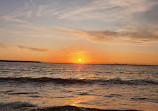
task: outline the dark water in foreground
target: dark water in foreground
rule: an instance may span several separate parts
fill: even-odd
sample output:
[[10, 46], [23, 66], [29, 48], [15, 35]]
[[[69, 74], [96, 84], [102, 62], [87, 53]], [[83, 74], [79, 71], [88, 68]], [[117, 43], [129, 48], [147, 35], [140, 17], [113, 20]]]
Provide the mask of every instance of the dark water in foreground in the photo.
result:
[[[158, 66], [143, 66], [121, 65], [97, 65], [75, 64], [59, 64], [37, 63], [21, 63], [15, 62], [11, 63], [7, 62], [1, 62], [0, 65], [0, 111], [18, 111], [25, 110], [32, 111], [41, 110], [64, 111], [96, 111], [97, 109], [112, 110], [127, 110], [132, 109], [131, 111], [137, 110], [150, 111], [158, 111]], [[88, 109], [90, 108], [96, 108], [94, 109]]]

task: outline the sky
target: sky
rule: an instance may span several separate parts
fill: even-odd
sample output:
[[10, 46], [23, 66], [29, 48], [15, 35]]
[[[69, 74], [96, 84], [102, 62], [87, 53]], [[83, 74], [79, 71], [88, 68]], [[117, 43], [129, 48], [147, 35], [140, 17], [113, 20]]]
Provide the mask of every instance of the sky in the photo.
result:
[[0, 0], [0, 60], [23, 60], [36, 61], [58, 63], [78, 63], [80, 58], [82, 61], [82, 63], [99, 64], [143, 64], [158, 65], [158, 0]]

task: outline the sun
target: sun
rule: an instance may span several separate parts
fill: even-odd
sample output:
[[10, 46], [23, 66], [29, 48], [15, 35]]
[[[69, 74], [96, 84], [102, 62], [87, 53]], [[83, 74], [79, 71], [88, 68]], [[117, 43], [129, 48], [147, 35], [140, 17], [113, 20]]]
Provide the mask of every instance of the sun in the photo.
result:
[[81, 60], [83, 59], [78, 59], [79, 62], [83, 61]]
[[85, 62], [80, 58], [77, 59], [79, 60], [75, 61], [79, 64], [83, 64]]
[[77, 57], [73, 59], [73, 63], [80, 64], [85, 64], [86, 63], [85, 58]]

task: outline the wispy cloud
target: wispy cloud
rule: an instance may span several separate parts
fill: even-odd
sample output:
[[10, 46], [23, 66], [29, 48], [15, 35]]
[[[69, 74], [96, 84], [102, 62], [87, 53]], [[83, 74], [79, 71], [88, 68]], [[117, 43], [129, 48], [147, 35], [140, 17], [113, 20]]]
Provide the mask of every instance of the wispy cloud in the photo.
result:
[[22, 20], [12, 16], [2, 16], [4, 17], [0, 17], [0, 20], [7, 22], [15, 22], [20, 23], [24, 23], [26, 22]]
[[26, 46], [20, 45], [16, 45], [18, 46], [13, 45], [13, 46], [0, 43], [0, 49], [14, 49], [18, 48], [23, 49], [34, 51], [42, 52], [46, 52], [51, 51], [51, 49], [45, 48], [39, 48]]
[[26, 1], [23, 2], [23, 8], [18, 8], [9, 13], [7, 13], [4, 15], [0, 17], [0, 20], [7, 22], [23, 23], [28, 23], [30, 22], [30, 18], [32, 19], [36, 17], [37, 17], [37, 18], [42, 16], [48, 11], [46, 11], [48, 6], [44, 5], [39, 5], [35, 3], [39, 2], [39, 0], [33, 0], [35, 1], [31, 0], [27, 0], [29, 1], [24, 2]]
[[[134, 13], [143, 12], [148, 10], [154, 5], [156, 5], [152, 2], [148, 3], [147, 0], [140, 0], [142, 1], [134, 0], [130, 1], [124, 0], [94, 0], [88, 4], [81, 7], [70, 10], [63, 14], [59, 15], [59, 18], [64, 19], [78, 20], [79, 19], [96, 19], [106, 21], [117, 21], [121, 19], [124, 19], [125, 21], [130, 19], [131, 21], [131, 17]], [[123, 18], [126, 16], [126, 19]]]
[[33, 26], [29, 26], [25, 25], [19, 27], [19, 30], [24, 30], [26, 31], [18, 32], [14, 32], [13, 35], [16, 36], [33, 37], [52, 38], [67, 39], [76, 39], [76, 37], [79, 38], [85, 39], [91, 42], [106, 44], [114, 44], [112, 45], [119, 44], [125, 44], [142, 45], [149, 45], [154, 44], [158, 42], [158, 36], [157, 29], [158, 31], [158, 26], [142, 27], [127, 27], [121, 28], [115, 31], [109, 30], [83, 30], [77, 29], [63, 28], [59, 27], [57, 28], [53, 27]]
[[[95, 22], [97, 22], [101, 21], [106, 24], [110, 24], [112, 25], [116, 24], [115, 26], [118, 24], [122, 24], [128, 26], [137, 24], [142, 25], [138, 23], [144, 21], [144, 22], [148, 21], [148, 23], [152, 22], [153, 21], [157, 21], [158, 16], [157, 15], [158, 6], [157, 0], [129, 0], [130, 1], [124, 0], [93, 0], [85, 3], [81, 2], [82, 4], [75, 4], [75, 3], [76, 1], [71, 0], [67, 3], [70, 3], [70, 5], [72, 1], [75, 5], [72, 5], [72, 7], [69, 6], [69, 4], [64, 4], [66, 3], [64, 0], [58, 1], [53, 1], [45, 2], [45, 4], [40, 0], [31, 0], [25, 4], [23, 8], [23, 9], [16, 10], [0, 18], [2, 20], [10, 22], [16, 22], [23, 23], [27, 21], [29, 22], [34, 20], [39, 21], [39, 17], [41, 17], [45, 19], [46, 20], [54, 20], [58, 21], [63, 20], [72, 20], [70, 21], [77, 20], [83, 21], [86, 20], [95, 20]], [[154, 23], [158, 24], [155, 22], [154, 22]]]
[[11, 49], [12, 47], [11, 46], [0, 43], [0, 49]]
[[17, 47], [21, 49], [25, 49], [33, 51], [45, 52], [50, 51], [50, 49], [44, 48], [37, 48], [25, 46], [19, 45]]
[[[107, 30], [82, 30], [66, 28], [61, 28], [45, 27], [27, 26], [23, 26], [20, 28], [26, 28], [24, 29], [29, 31], [21, 34], [24, 34], [20, 36], [33, 37], [40, 37], [49, 38], [57, 37], [61, 39], [63, 39], [61, 38], [68, 39], [77, 37], [79, 38], [86, 39], [91, 42], [106, 44], [114, 44], [112, 45], [120, 44], [124, 44], [143, 45], [150, 45], [158, 42], [158, 34], [157, 32], [158, 28], [157, 26], [143, 27], [125, 27], [121, 29], [115, 31]], [[19, 34], [18, 32], [17, 34]], [[68, 38], [65, 38], [66, 37]]]
[[144, 28], [128, 27], [130, 28], [125, 28], [121, 30], [115, 31], [117, 32], [105, 30], [97, 31], [87, 31], [79, 30], [69, 29], [65, 29], [64, 31], [79, 37], [87, 38], [86, 39], [92, 42], [102, 43], [109, 44], [125, 44], [142, 45], [148, 45], [153, 43], [157, 43], [158, 41], [158, 32], [157, 34], [158, 27], [148, 28]]

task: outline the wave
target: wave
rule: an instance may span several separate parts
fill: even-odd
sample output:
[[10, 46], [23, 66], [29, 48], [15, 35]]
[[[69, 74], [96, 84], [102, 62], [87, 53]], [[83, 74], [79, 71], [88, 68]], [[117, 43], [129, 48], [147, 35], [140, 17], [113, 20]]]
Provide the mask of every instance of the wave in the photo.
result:
[[0, 103], [0, 111], [139, 111], [141, 110], [129, 109], [122, 110], [106, 109], [101, 109], [89, 108], [79, 107], [67, 105], [65, 106], [59, 106], [49, 107], [45, 107], [41, 108], [43, 107], [37, 107], [39, 106], [26, 102], [13, 102], [11, 103]]
[[28, 110], [33, 108], [34, 107], [38, 107], [36, 105], [26, 102], [14, 102], [10, 103], [0, 103], [0, 111], [28, 111]]
[[34, 82], [47, 83], [47, 82], [59, 84], [98, 84], [102, 85], [115, 84], [132, 85], [158, 85], [158, 81], [148, 80], [149, 79], [139, 80], [122, 80], [118, 78], [106, 80], [100, 79], [95, 80], [89, 79], [73, 79], [69, 78], [71, 79], [55, 78], [43, 77], [39, 78], [23, 77], [16, 78], [12, 77], [0, 77], [0, 82], [6, 82], [10, 81], [19, 82], [25, 83]]
[[140, 98], [134, 97], [136, 98], [131, 98], [132, 100], [137, 101], [144, 101], [149, 102], [158, 103], [158, 99], [146, 98]]
[[35, 109], [30, 110], [32, 111], [139, 111], [141, 110], [129, 109], [121, 110], [107, 109], [103, 110], [105, 109], [101, 109], [89, 108], [79, 107], [67, 105], [68, 106], [64, 106], [50, 107]]
[[56, 78], [52, 78], [44, 77], [38, 78], [24, 77], [15, 78], [13, 77], [0, 77], [0, 82], [12, 81], [23, 82], [50, 82], [62, 84], [64, 83], [69, 84], [74, 84], [79, 83], [80, 84], [85, 83], [83, 84], [87, 83], [90, 83], [91, 81], [83, 79], [84, 80], [80, 79], [68, 79]]

